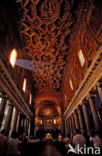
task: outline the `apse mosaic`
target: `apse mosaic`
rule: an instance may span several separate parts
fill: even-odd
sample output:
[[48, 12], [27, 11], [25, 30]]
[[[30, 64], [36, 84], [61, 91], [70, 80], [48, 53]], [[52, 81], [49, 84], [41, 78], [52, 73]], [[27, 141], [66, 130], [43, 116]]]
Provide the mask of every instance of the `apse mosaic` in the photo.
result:
[[68, 52], [69, 48], [69, 43], [70, 35], [72, 32], [74, 28], [75, 24], [75, 12], [71, 10], [74, 4], [74, 0], [16, 0], [16, 1], [18, 8], [18, 12], [20, 19], [19, 21], [20, 27], [19, 29], [22, 42], [22, 49], [25, 54], [33, 61], [32, 66], [33, 67], [34, 65], [34, 69], [32, 73], [32, 77], [34, 81], [34, 87], [39, 89], [42, 88], [53, 89], [57, 90], [61, 89], [64, 69], [68, 60], [67, 59]]

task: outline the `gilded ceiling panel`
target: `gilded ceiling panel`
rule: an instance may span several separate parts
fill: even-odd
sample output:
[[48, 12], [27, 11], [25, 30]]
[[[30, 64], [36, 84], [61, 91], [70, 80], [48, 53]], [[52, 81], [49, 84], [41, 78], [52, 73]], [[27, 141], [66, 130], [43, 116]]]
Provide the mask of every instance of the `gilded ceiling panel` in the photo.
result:
[[17, 0], [17, 4], [19, 4], [18, 14], [19, 14], [21, 18], [19, 22], [20, 24], [20, 32], [22, 43], [22, 48], [25, 54], [26, 54], [30, 57], [32, 62], [32, 66], [34, 69], [32, 72], [32, 77], [34, 81], [34, 87], [38, 89], [42, 88], [47, 89], [53, 89], [57, 90], [61, 89], [62, 86], [63, 72], [67, 62], [67, 58], [69, 46], [69, 41], [72, 30], [73, 31], [75, 24], [75, 12], [77, 9], [73, 11], [72, 9], [74, 5], [74, 0]]

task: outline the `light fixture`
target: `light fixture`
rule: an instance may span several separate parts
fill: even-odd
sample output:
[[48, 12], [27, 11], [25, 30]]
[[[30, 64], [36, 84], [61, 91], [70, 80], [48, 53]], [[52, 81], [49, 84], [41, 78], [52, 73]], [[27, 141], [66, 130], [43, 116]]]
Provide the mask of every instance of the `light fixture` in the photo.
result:
[[71, 90], [73, 90], [73, 86], [72, 81], [70, 78], [69, 82]]
[[32, 100], [32, 94], [30, 94], [29, 99], [29, 103], [31, 106]]
[[24, 78], [23, 85], [23, 90], [25, 93], [26, 89], [26, 78]]
[[10, 63], [12, 66], [14, 68], [17, 57], [17, 53], [16, 49], [13, 49], [10, 54]]

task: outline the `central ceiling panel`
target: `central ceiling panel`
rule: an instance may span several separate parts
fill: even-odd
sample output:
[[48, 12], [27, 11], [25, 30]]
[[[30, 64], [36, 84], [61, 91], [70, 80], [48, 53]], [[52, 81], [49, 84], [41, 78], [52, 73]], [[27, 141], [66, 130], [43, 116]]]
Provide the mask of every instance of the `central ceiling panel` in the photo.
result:
[[74, 4], [74, 0], [17, 0], [18, 12], [20, 16], [20, 29], [19, 29], [21, 37], [22, 43], [22, 49], [23, 51], [28, 57], [31, 61], [31, 66], [33, 67], [32, 76], [34, 84], [34, 87], [38, 89], [44, 88], [45, 89], [53, 89], [57, 90], [61, 89], [62, 85], [63, 74], [64, 68], [67, 62], [67, 58], [69, 46], [69, 43], [70, 35], [73, 29], [75, 22], [75, 18], [74, 13], [72, 10], [72, 8]]

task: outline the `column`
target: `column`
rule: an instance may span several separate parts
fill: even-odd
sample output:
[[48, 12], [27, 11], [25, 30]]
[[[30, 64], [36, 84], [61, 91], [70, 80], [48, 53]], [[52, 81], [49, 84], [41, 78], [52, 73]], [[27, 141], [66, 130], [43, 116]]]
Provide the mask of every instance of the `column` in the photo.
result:
[[29, 123], [27, 118], [26, 120], [26, 126], [25, 131], [25, 135], [28, 136], [28, 129]]
[[13, 105], [9, 104], [9, 107], [7, 117], [5, 123], [5, 127], [4, 125], [6, 132], [7, 130], [7, 136], [9, 133], [10, 128], [11, 124], [11, 120], [13, 111]]
[[21, 111], [19, 114], [19, 126], [18, 124], [19, 131], [22, 131], [23, 125], [24, 124], [23, 121], [23, 113]]
[[68, 119], [69, 125], [69, 133], [71, 136], [71, 127], [70, 118]]
[[67, 123], [65, 119], [64, 123], [65, 121], [65, 137], [67, 134]]
[[63, 114], [62, 116], [62, 131], [65, 136], [65, 122]]
[[99, 119], [96, 107], [94, 102], [91, 96], [89, 99], [89, 102], [92, 114], [95, 125], [97, 131], [98, 129], [99, 131], [100, 125]]
[[99, 86], [97, 86], [97, 90], [101, 101], [102, 103], [102, 88]]
[[28, 138], [30, 138], [31, 127], [31, 123], [29, 121], [28, 124], [29, 122], [28, 127]]
[[16, 111], [15, 112], [15, 117], [14, 121], [13, 130], [16, 131], [17, 122], [18, 116], [18, 111], [15, 107]]
[[0, 127], [1, 127], [3, 119], [5, 109], [7, 101], [7, 99], [6, 98], [2, 98], [2, 100], [0, 106]]
[[73, 133], [74, 135], [75, 130], [75, 126], [74, 115], [72, 113], [71, 117], [72, 119], [72, 123]]
[[70, 115], [70, 129], [71, 135], [70, 133], [71, 137], [73, 136], [73, 132], [72, 123], [72, 119]]
[[67, 122], [67, 134], [70, 134], [70, 129], [69, 124], [69, 120], [65, 121]]
[[71, 134], [70, 122], [70, 119], [68, 119], [69, 127], [69, 134]]
[[17, 118], [17, 111], [15, 107], [14, 106], [13, 111], [11, 122], [11, 127], [9, 133], [9, 137], [11, 137], [13, 131], [16, 131]]
[[66, 127], [65, 125], [66, 129], [66, 137], [68, 133], [69, 135], [69, 124], [67, 119], [65, 122]]
[[16, 132], [18, 132], [19, 126], [20, 116], [20, 112], [18, 112], [17, 119]]
[[76, 110], [75, 109], [74, 113], [75, 125], [77, 129], [80, 129], [79, 119], [78, 118], [78, 114]]
[[82, 109], [80, 105], [78, 108], [78, 114], [80, 126], [82, 134], [83, 134], [84, 130], [84, 125], [82, 113]]
[[24, 134], [23, 134], [25, 138], [26, 134], [26, 118], [25, 116], [24, 123]]
[[88, 103], [85, 101], [82, 103], [82, 107], [84, 116], [87, 129], [88, 134], [90, 137], [91, 133], [91, 131], [90, 133], [91, 129], [90, 119], [87, 106]]

